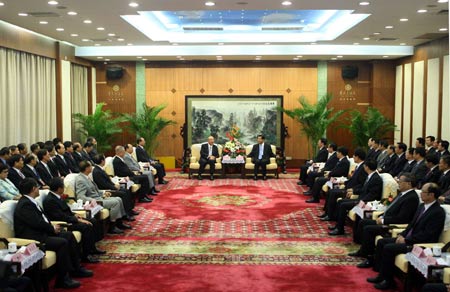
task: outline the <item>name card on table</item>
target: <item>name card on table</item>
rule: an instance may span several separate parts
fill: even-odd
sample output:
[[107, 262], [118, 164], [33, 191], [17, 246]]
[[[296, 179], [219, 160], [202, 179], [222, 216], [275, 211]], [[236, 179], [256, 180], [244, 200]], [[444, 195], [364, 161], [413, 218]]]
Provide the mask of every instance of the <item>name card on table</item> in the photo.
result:
[[432, 258], [433, 254], [432, 249], [430, 248], [425, 248], [423, 252], [424, 252], [424, 255], [428, 257], [431, 256]]
[[14, 254], [11, 257], [11, 261], [14, 262], [22, 262], [24, 259], [24, 255], [21, 253], [18, 252]]
[[435, 259], [433, 256], [427, 256], [426, 260], [426, 264], [429, 265], [436, 265], [437, 263], [436, 257]]
[[421, 246], [415, 245], [414, 246], [411, 252], [417, 257], [420, 258], [420, 257], [425, 256], [423, 252], [423, 248], [419, 247]]
[[32, 244], [27, 245], [25, 250], [23, 254], [30, 255], [38, 251], [38, 249], [35, 243], [30, 243]]

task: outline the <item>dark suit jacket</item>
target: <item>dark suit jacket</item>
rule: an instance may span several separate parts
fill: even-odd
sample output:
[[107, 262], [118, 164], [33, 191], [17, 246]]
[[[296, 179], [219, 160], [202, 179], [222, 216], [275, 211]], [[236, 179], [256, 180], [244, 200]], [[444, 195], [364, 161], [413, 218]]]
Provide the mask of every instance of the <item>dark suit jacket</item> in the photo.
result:
[[448, 190], [450, 189], [450, 171], [448, 171], [445, 175], [442, 173], [440, 178], [439, 179], [438, 183], [441, 189], [442, 193], [444, 193]]
[[382, 151], [378, 149], [377, 149], [375, 150], [374, 150], [367, 155], [366, 159], [372, 159], [377, 160], [378, 157]]
[[367, 203], [367, 202], [381, 199], [382, 191], [383, 187], [383, 183], [381, 178], [377, 172], [375, 172], [370, 178], [363, 186], [360, 194], [358, 200], [361, 200]]
[[22, 196], [17, 205], [14, 214], [14, 229], [16, 237], [37, 240], [37, 241], [44, 242], [48, 236], [53, 236], [55, 235], [53, 226], [45, 221], [42, 215], [42, 213], [31, 200], [24, 196]]
[[129, 168], [122, 159], [116, 156], [113, 160], [114, 173], [116, 176], [123, 177], [127, 177], [127, 176], [131, 178], [135, 176], [135, 175]]
[[[399, 234], [405, 237], [406, 244], [411, 245], [417, 243], [430, 243], [437, 242], [444, 226], [445, 220], [445, 211], [436, 200], [429, 208], [420, 218], [418, 218], [421, 211], [424, 207], [424, 204], [421, 204], [418, 208], [414, 216], [414, 218], [408, 226], [404, 231]], [[410, 238], [407, 238], [407, 233], [413, 228], [412, 234]]]
[[438, 165], [431, 170], [432, 171], [428, 170], [421, 182], [421, 186], [427, 183], [431, 182], [438, 183], [442, 173], [440, 172]]
[[79, 163], [85, 160], [81, 153], [77, 152], [74, 151], [72, 155], [76, 162], [76, 163], [78, 167]]
[[51, 192], [49, 192], [45, 199], [43, 203], [44, 211], [49, 220], [56, 221], [64, 221], [68, 223], [72, 223], [73, 224], [78, 222], [78, 220], [69, 207], [66, 202], [58, 198]]
[[145, 149], [139, 146], [138, 145], [135, 149], [138, 162], [151, 162], [151, 160], [148, 154], [145, 150]]
[[348, 189], [352, 188], [354, 193], [356, 194], [360, 194], [363, 186], [367, 177], [367, 173], [364, 169], [364, 163], [362, 163], [355, 171], [352, 176], [345, 184], [346, 189]]
[[115, 190], [115, 186], [106, 172], [98, 166], [96, 165], [93, 169], [92, 175], [94, 181], [97, 185], [99, 189], [104, 190]]
[[[47, 185], [49, 185], [50, 182], [53, 177], [57, 177], [53, 174], [54, 173], [50, 174], [45, 167], [42, 162], [39, 162], [36, 166], [35, 168], [36, 170], [39, 174], [41, 178], [45, 183]], [[51, 170], [50, 168], [50, 172], [52, 172]]]
[[83, 149], [81, 152], [81, 157], [82, 155], [83, 160], [91, 161], [92, 162], [91, 156]]
[[[275, 157], [275, 155], [272, 151], [270, 144], [266, 143], [264, 143], [263, 151], [262, 160], [265, 161], [269, 162], [270, 158], [271, 157]], [[252, 161], [258, 159], [259, 153], [259, 144], [257, 143], [255, 144], [254, 144], [252, 149], [248, 156], [252, 158]]]
[[386, 162], [385, 162], [383, 167], [382, 170], [383, 173], [389, 173], [392, 169], [394, 167], [395, 161], [396, 161], [398, 156], [395, 154], [393, 154], [391, 158], [389, 155], [386, 159]]
[[64, 156], [66, 161], [68, 165], [70, 170], [74, 173], [79, 173], [79, 168], [78, 163], [72, 154], [68, 152], [65, 152]]
[[335, 167], [330, 171], [329, 176], [330, 177], [343, 177], [341, 176], [347, 177], [349, 172], [350, 164], [349, 160], [345, 157], [343, 157], [340, 161], [339, 159]]
[[56, 155], [53, 160], [54, 163], [58, 169], [59, 173], [63, 176], [66, 176], [71, 173], [68, 163], [64, 160], [58, 155]]
[[323, 171], [331, 171], [335, 167], [339, 160], [337, 157], [337, 155], [335, 151], [327, 160], [323, 169]]
[[419, 199], [417, 194], [413, 189], [408, 192], [400, 197], [400, 194], [398, 195], [387, 209], [383, 215], [384, 220], [382, 224], [406, 224], [410, 223], [413, 218], [419, 204]]
[[437, 154], [437, 149], [433, 147], [431, 147], [427, 150], [427, 154]]
[[13, 167], [12, 166], [9, 170], [8, 174], [8, 178], [18, 189], [20, 184], [24, 178], [21, 177]]
[[322, 163], [322, 162], [326, 162], [328, 158], [328, 152], [326, 147], [322, 147], [317, 154], [313, 162]]
[[415, 177], [417, 182], [421, 185], [422, 182], [426, 175], [428, 171], [425, 160], [423, 160], [421, 161], [416, 163], [411, 172]]
[[[208, 160], [209, 152], [208, 143], [203, 143], [205, 144], [202, 144], [200, 153], [200, 157], [206, 160]], [[216, 157], [217, 159], [219, 156], [219, 154], [217, 145], [214, 144], [212, 147], [212, 155]]]
[[439, 159], [444, 156], [449, 155], [450, 155], [450, 152], [447, 150], [446, 149], [443, 153], [436, 151], [436, 152], [438, 155]]
[[394, 177], [398, 176], [398, 175], [402, 170], [405, 164], [406, 162], [407, 164], [407, 159], [405, 158], [405, 154], [402, 154], [401, 156], [396, 159], [392, 168], [389, 173]]

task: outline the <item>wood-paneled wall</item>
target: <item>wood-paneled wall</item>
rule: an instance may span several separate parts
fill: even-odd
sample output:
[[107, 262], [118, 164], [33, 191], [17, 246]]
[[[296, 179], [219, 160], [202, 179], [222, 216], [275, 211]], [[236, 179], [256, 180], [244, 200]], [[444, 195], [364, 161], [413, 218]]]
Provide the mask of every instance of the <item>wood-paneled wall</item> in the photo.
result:
[[[166, 129], [160, 137], [160, 146], [156, 155], [182, 157], [183, 140], [180, 134], [180, 128], [185, 122], [185, 95], [227, 95], [231, 96], [242, 95], [284, 95], [284, 107], [290, 109], [299, 106], [298, 99], [302, 95], [312, 102], [317, 100], [317, 63], [311, 63], [306, 65], [299, 65], [295, 67], [225, 67], [204, 67], [200, 68], [190, 67], [164, 67], [147, 65], [146, 72], [146, 100], [148, 105], [154, 105], [163, 103], [168, 105], [161, 115], [174, 120], [178, 123]], [[286, 138], [285, 154], [299, 160], [307, 158], [306, 138], [300, 136], [299, 125], [285, 115], [284, 123], [288, 128], [290, 136]]]

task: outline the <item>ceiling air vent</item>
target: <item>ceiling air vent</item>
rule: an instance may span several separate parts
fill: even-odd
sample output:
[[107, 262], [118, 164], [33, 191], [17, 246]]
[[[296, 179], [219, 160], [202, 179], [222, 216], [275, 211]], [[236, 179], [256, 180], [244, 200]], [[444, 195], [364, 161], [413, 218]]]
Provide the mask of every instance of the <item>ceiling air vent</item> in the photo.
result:
[[431, 40], [441, 38], [445, 36], [448, 36], [448, 34], [444, 33], [427, 33], [422, 35], [421, 35], [414, 38], [415, 39], [422, 39]]
[[386, 38], [379, 38], [378, 41], [394, 41], [399, 39], [397, 38], [390, 38], [384, 37]]
[[221, 27], [183, 27], [183, 30], [190, 31], [221, 31], [224, 29]]
[[438, 15], [448, 15], [448, 9], [444, 9], [439, 11], [435, 14]]
[[263, 31], [267, 30], [274, 31], [279, 31], [292, 30], [296, 30], [298, 31], [303, 29], [303, 27], [263, 27], [262, 29]]
[[90, 39], [91, 41], [96, 42], [108, 42], [109, 40], [105, 38], [99, 38], [97, 39]]
[[31, 12], [27, 13], [27, 14], [34, 17], [40, 17], [38, 18], [44, 17], [42, 18], [55, 17], [60, 17], [60, 15], [56, 13], [52, 12]]

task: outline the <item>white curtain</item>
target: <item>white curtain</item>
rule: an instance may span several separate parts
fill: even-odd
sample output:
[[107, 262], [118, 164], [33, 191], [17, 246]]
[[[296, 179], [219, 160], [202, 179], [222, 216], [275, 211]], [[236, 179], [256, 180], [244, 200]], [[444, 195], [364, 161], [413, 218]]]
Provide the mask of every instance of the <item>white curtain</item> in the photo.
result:
[[45, 141], [56, 137], [56, 85], [55, 60], [31, 54], [0, 47], [0, 146], [16, 145], [19, 143], [24, 142], [28, 144], [38, 141]]
[[[80, 113], [86, 115], [88, 114], [88, 71], [87, 67], [71, 64], [71, 101], [72, 113]], [[72, 117], [72, 141], [81, 141], [80, 135], [78, 132], [79, 125], [75, 123], [74, 119]]]

